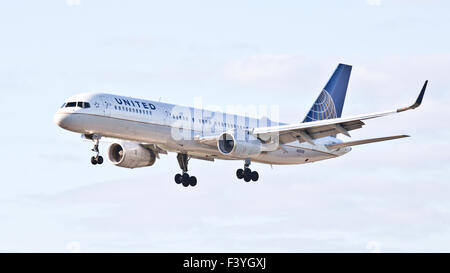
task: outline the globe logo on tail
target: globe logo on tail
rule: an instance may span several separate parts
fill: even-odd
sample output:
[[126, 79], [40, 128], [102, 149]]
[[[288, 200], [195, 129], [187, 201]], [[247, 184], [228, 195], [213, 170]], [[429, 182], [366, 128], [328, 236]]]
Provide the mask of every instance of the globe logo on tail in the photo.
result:
[[308, 122], [313, 121], [330, 119], [337, 118], [337, 115], [335, 105], [333, 100], [330, 94], [324, 89], [323, 89], [313, 106], [311, 108], [307, 116], [305, 117], [304, 122]]

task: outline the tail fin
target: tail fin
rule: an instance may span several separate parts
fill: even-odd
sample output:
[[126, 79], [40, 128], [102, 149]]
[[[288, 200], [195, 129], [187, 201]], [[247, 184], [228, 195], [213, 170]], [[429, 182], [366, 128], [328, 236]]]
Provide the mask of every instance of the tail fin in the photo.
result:
[[302, 122], [307, 122], [319, 120], [323, 120], [337, 118], [341, 117], [343, 107], [345, 99], [348, 84], [351, 72], [352, 66], [343, 64], [339, 64], [332, 76], [318, 97], [305, 118]]

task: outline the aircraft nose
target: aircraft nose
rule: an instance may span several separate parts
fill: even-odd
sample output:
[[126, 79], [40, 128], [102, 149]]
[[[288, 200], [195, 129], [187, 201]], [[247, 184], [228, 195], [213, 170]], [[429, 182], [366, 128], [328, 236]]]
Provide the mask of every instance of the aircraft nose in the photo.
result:
[[62, 128], [67, 129], [69, 125], [71, 117], [70, 118], [70, 114], [64, 113], [56, 113], [54, 116], [54, 121], [58, 126]]

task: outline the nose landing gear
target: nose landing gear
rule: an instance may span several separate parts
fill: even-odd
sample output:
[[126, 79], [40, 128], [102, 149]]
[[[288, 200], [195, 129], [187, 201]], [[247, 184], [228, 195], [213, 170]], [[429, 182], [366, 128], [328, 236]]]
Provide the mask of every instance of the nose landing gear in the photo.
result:
[[244, 169], [239, 169], [236, 171], [236, 175], [238, 179], [244, 179], [245, 182], [255, 181], [254, 182], [258, 181], [259, 177], [259, 176], [258, 172], [254, 171], [251, 171], [251, 169], [249, 167], [251, 163], [250, 160], [245, 160]]
[[98, 146], [99, 148], [99, 142], [101, 138], [101, 136], [94, 134], [93, 136], [92, 134], [92, 139], [94, 142], [94, 146], [91, 150], [96, 153], [96, 155], [91, 157], [91, 161], [92, 165], [97, 165], [97, 164], [101, 165], [103, 162], [103, 158], [104, 157], [100, 156]]
[[96, 165], [99, 164], [99, 165], [103, 163], [103, 157], [101, 156], [93, 156], [92, 155], [91, 160], [92, 165]]

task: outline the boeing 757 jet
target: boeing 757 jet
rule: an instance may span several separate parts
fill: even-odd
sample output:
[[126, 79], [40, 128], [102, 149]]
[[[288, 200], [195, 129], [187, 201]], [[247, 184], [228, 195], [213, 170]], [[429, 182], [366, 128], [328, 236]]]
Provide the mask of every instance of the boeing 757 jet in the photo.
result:
[[103, 93], [83, 93], [68, 98], [54, 116], [55, 123], [64, 129], [81, 134], [85, 138], [92, 141], [94, 145], [92, 151], [96, 154], [90, 159], [93, 165], [103, 164], [103, 158], [99, 153], [99, 143], [102, 138], [113, 139], [107, 151], [108, 157], [114, 165], [126, 168], [139, 168], [153, 165], [160, 155], [170, 152], [177, 153], [177, 159], [182, 172], [175, 175], [175, 182], [185, 187], [197, 185], [197, 177], [188, 175], [188, 163], [190, 159], [196, 159], [212, 161], [217, 159], [230, 160], [242, 160], [245, 166], [236, 171], [236, 177], [247, 182], [259, 180], [259, 173], [250, 169], [251, 162], [270, 164], [302, 164], [339, 157], [351, 151], [352, 146], [408, 137], [408, 135], [401, 135], [382, 137], [344, 142], [336, 137], [340, 134], [350, 137], [349, 131], [362, 128], [365, 120], [381, 117], [417, 108], [421, 104], [428, 81], [425, 82], [414, 104], [410, 106], [382, 112], [345, 117], [341, 117], [352, 66], [340, 63], [303, 120], [292, 124], [276, 123], [266, 118], [259, 119], [250, 117], [164, 103], [160, 102]]

